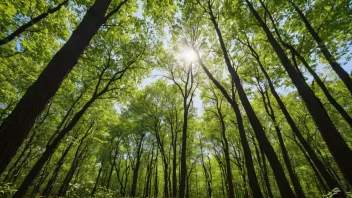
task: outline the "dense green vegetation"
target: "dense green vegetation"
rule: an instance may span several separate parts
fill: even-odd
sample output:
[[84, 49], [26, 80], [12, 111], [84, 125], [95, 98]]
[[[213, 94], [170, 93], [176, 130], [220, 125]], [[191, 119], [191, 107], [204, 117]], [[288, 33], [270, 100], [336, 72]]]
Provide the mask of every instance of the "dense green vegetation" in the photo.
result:
[[244, 197], [349, 197], [352, 185], [352, 83], [351, 75], [352, 37], [352, 8], [349, 0], [183, 0], [35, 0], [31, 1], [3, 0], [0, 4], [0, 197]]

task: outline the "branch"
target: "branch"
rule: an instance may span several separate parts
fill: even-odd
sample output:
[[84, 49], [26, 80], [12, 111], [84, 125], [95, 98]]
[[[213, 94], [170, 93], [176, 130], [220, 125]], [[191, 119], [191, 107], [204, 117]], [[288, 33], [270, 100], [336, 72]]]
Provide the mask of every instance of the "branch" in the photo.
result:
[[41, 14], [30, 21], [26, 23], [21, 26], [16, 30], [12, 33], [6, 37], [2, 39], [0, 39], [0, 46], [8, 43], [14, 39], [18, 36], [25, 31], [29, 31], [27, 29], [31, 27], [45, 18], [50, 14], [51, 14], [59, 10], [60, 10], [61, 7], [68, 3], [69, 0], [65, 0], [65, 1], [58, 5], [54, 8], [50, 9], [46, 12]]
[[125, 0], [123, 1], [113, 10], [108, 13], [105, 18], [107, 20], [113, 15], [119, 11], [122, 6], [126, 3], [127, 3], [128, 0]]

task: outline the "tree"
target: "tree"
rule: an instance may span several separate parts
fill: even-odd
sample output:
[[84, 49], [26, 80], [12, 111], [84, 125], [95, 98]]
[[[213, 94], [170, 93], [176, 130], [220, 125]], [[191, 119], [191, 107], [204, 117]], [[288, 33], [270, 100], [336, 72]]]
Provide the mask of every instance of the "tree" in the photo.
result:
[[58, 90], [60, 85], [64, 79], [76, 64], [79, 57], [82, 53], [98, 30], [113, 14], [117, 13], [127, 0], [123, 1], [111, 11], [106, 13], [110, 4], [110, 0], [106, 0], [102, 1], [96, 1], [88, 11], [80, 24], [73, 33], [71, 37], [62, 48], [58, 51], [38, 78], [35, 83], [33, 83], [21, 99], [12, 112], [1, 124], [0, 129], [1, 144], [2, 146], [0, 156], [0, 169], [4, 169], [13, 157], [23, 141], [27, 136], [35, 121], [39, 114], [42, 112], [46, 105]]

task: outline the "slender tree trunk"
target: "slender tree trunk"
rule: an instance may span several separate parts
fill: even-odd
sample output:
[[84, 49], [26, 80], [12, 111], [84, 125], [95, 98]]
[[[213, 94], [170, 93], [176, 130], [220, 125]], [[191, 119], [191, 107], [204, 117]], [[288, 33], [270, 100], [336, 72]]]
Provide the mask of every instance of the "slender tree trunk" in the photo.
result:
[[141, 160], [141, 155], [143, 151], [143, 146], [144, 134], [143, 134], [138, 141], [137, 146], [136, 164], [135, 165], [133, 169], [133, 177], [132, 181], [131, 190], [130, 196], [133, 197], [137, 196], [136, 195], [137, 185], [138, 178], [138, 174]]
[[108, 190], [110, 186], [110, 183], [114, 168], [115, 167], [118, 149], [117, 148], [113, 149], [115, 150], [114, 154], [114, 158], [112, 164], [111, 162], [111, 166], [109, 174], [107, 183], [106, 188]]
[[[22, 161], [22, 157], [25, 156], [26, 152], [29, 150], [36, 133], [34, 130], [31, 136], [25, 146], [16, 160], [8, 171], [4, 179], [3, 178], [3, 182], [7, 181], [9, 177], [13, 176], [15, 172], [16, 168], [21, 161], [22, 163], [20, 164], [23, 164], [29, 156], [28, 157], [28, 152], [26, 156]], [[0, 170], [0, 176], [4, 171], [5, 170]], [[3, 168], [5, 168], [4, 166]]]
[[200, 137], [200, 141], [201, 157], [201, 162], [205, 178], [206, 185], [207, 189], [207, 192], [208, 198], [211, 198], [212, 196], [212, 187], [211, 185], [212, 181], [211, 176], [208, 170], [207, 170], [204, 158], [203, 146], [201, 138]]
[[298, 66], [295, 60], [295, 57], [297, 57], [313, 77], [314, 79], [322, 90], [324, 94], [327, 98], [328, 100], [342, 116], [348, 124], [352, 127], [352, 119], [347, 112], [334, 98], [330, 93], [329, 91], [317, 74], [310, 66], [303, 56], [291, 45], [287, 43], [283, 40], [281, 35], [270, 12], [263, 2], [262, 3], [262, 0], [260, 2], [263, 7], [268, 15], [270, 20], [271, 20], [272, 24], [281, 44], [286, 48], [290, 50], [293, 56], [293, 60], [295, 64], [295, 66], [297, 70], [303, 78], [304, 78], [302, 74], [299, 70]]
[[59, 187], [58, 197], [65, 197], [70, 183], [76, 171], [80, 161], [81, 156], [82, 158], [81, 152], [84, 152], [77, 149], [77, 153], [79, 153], [79, 154], [75, 156], [75, 158], [72, 163], [70, 168], [65, 177], [62, 183], [61, 184], [60, 189]]
[[68, 189], [69, 188], [69, 184], [71, 181], [77, 169], [79, 161], [79, 159], [75, 159], [72, 164], [61, 185], [59, 189], [58, 196], [59, 197], [65, 197]]
[[236, 115], [236, 118], [240, 136], [241, 143], [242, 145], [245, 158], [245, 161], [246, 167], [248, 171], [247, 172], [249, 180], [249, 184], [251, 188], [253, 195], [253, 196], [258, 197], [258, 198], [263, 197], [260, 188], [255, 172], [251, 151], [247, 140], [245, 130], [243, 124], [242, 116], [238, 105], [234, 100], [235, 98], [231, 98], [227, 92], [224, 88], [213, 76], [206, 67], [203, 62], [199, 59], [199, 62], [202, 68], [205, 72], [209, 78], [222, 93], [227, 100], [230, 104]]
[[123, 184], [120, 174], [122, 168], [120, 167], [122, 167], [121, 163], [123, 159], [118, 160], [118, 163], [115, 163], [115, 166], [114, 166], [118, 182], [120, 186], [120, 190], [119, 195], [122, 196], [123, 196], [122, 192], [121, 188], [122, 189]]
[[97, 189], [99, 181], [100, 176], [102, 172], [103, 168], [104, 161], [102, 160], [99, 170], [98, 175], [96, 178], [96, 181], [94, 185], [93, 189], [91, 193], [91, 196], [95, 196], [94, 195]]
[[159, 192], [158, 189], [158, 152], [156, 153], [155, 166], [155, 170], [154, 185], [154, 197], [158, 197]]
[[164, 148], [164, 145], [160, 137], [159, 131], [160, 133], [160, 128], [159, 124], [161, 120], [158, 118], [156, 118], [155, 121], [154, 126], [154, 130], [158, 146], [159, 149], [161, 154], [163, 165], [164, 163], [164, 197], [169, 197], [168, 186], [168, 172], [169, 166], [168, 162]]
[[24, 197], [30, 185], [37, 176], [40, 171], [50, 157], [58, 146], [67, 133], [72, 130], [72, 129], [83, 115], [90, 105], [94, 102], [96, 98], [92, 98], [92, 99], [88, 101], [80, 111], [76, 114], [68, 125], [61, 131], [58, 134], [53, 141], [49, 143], [46, 147], [45, 151], [32, 168], [31, 170], [26, 177], [13, 196], [13, 198], [19, 198]]
[[321, 186], [323, 189], [324, 193], [327, 193], [329, 190], [326, 186], [322, 177], [319, 173], [319, 172], [315, 166], [311, 159], [306, 153], [304, 149], [296, 140], [295, 142], [298, 146], [304, 155], [307, 161], [311, 167], [315, 175], [315, 177], [319, 182], [320, 185], [317, 186]]
[[263, 151], [259, 152], [258, 146], [257, 145], [254, 139], [254, 137], [252, 137], [252, 140], [255, 150], [258, 161], [259, 166], [262, 166], [261, 169], [262, 174], [265, 185], [267, 192], [267, 196], [270, 197], [274, 197], [271, 188], [270, 181], [268, 175], [268, 171], [266, 162], [265, 155]]
[[177, 173], [176, 175], [177, 169], [177, 137], [177, 132], [175, 129], [173, 136], [173, 142], [172, 146], [173, 150], [172, 167], [172, 187], [173, 197], [177, 197]]
[[116, 13], [127, 0], [125, 0], [118, 5], [116, 9], [111, 12], [106, 16], [105, 15], [112, 0], [97, 0], [88, 11], [81, 22], [72, 34], [70, 38], [61, 49], [57, 52], [37, 79], [27, 90], [12, 112], [3, 122], [0, 127], [0, 170], [7, 166], [30, 131], [36, 119], [44, 109], [46, 105], [56, 93], [65, 77], [68, 75], [77, 62], [79, 57], [88, 45], [92, 38], [111, 15], [111, 14]]
[[336, 187], [342, 188], [341, 187], [335, 179], [328, 173], [326, 168], [324, 164], [323, 164], [309, 144], [305, 139], [292, 118], [285, 105], [276, 91], [272, 82], [269, 76], [260, 60], [259, 56], [256, 51], [252, 48], [252, 46], [248, 44], [247, 46], [249, 47], [252, 52], [252, 54], [256, 59], [261, 70], [265, 77], [267, 81], [272, 94], [276, 100], [280, 108], [292, 130], [294, 134], [295, 134], [299, 141], [307, 152], [310, 158], [313, 162], [316, 167], [319, 171], [322, 176], [327, 183], [330, 189], [331, 190]]
[[182, 198], [185, 197], [186, 180], [187, 174], [186, 159], [186, 155], [187, 137], [187, 130], [188, 116], [187, 103], [187, 99], [188, 98], [184, 97], [184, 110], [183, 121], [182, 140], [181, 156], [181, 160], [180, 169], [181, 167], [180, 176], [179, 196], [180, 197]]
[[58, 195], [59, 197], [63, 197], [66, 196], [66, 193], [68, 189], [70, 183], [79, 165], [79, 164], [82, 160], [85, 149], [84, 147], [82, 148], [84, 141], [88, 136], [91, 133], [89, 133], [93, 126], [95, 122], [93, 120], [89, 126], [82, 138], [79, 140], [79, 144], [76, 150], [73, 161], [69, 170], [66, 175], [66, 176], [59, 189]]
[[45, 167], [41, 173], [39, 177], [35, 183], [35, 184], [29, 197], [34, 198], [35, 198], [44, 182], [48, 176], [50, 171], [47, 171], [47, 170], [49, 167], [49, 163], [47, 163]]
[[337, 130], [326, 111], [321, 101], [317, 98], [309, 87], [305, 82], [299, 75], [297, 71], [294, 67], [281, 47], [272, 34], [267, 26], [253, 6], [248, 0], [246, 0], [248, 6], [255, 17], [267, 35], [268, 39], [290, 77], [292, 81], [295, 85], [298, 91], [305, 103], [309, 111], [330, 151], [341, 171], [347, 180], [352, 184], [352, 169], [349, 167], [352, 167], [352, 153], [348, 146], [341, 135]]
[[[236, 161], [235, 163], [239, 170], [240, 174], [242, 178], [242, 185], [243, 193], [244, 197], [249, 197], [248, 189], [247, 185], [248, 183], [246, 177], [246, 171], [244, 167], [245, 162], [244, 161], [240, 156], [241, 154], [240, 155], [241, 150], [239, 149], [239, 145], [237, 146], [232, 145], [234, 151], [232, 155], [233, 157]], [[236, 150], [239, 150], [239, 154], [237, 154]], [[261, 166], [260, 163], [259, 166]]]
[[265, 153], [270, 163], [273, 170], [275, 170], [274, 173], [279, 189], [282, 195], [288, 197], [295, 197], [293, 192], [286, 177], [282, 166], [273, 148], [268, 139], [265, 135], [265, 132], [247, 97], [243, 87], [240, 81], [240, 79], [237, 73], [233, 68], [224, 43], [221, 32], [216, 21], [216, 18], [211, 10], [211, 6], [209, 1], [208, 6], [211, 12], [209, 12], [211, 20], [217, 33], [219, 42], [221, 47], [228, 70], [231, 74], [232, 80], [235, 85], [239, 95], [240, 99], [248, 117], [254, 131], [260, 147]]
[[225, 125], [224, 118], [222, 114], [221, 109], [219, 109], [218, 102], [217, 100], [217, 107], [218, 115], [221, 127], [221, 133], [224, 144], [224, 150], [225, 160], [227, 172], [226, 179], [227, 177], [228, 189], [228, 197], [230, 198], [234, 198], [235, 196], [234, 191], [234, 187], [232, 179], [233, 179], [229, 152], [229, 147], [228, 142], [225, 131], [226, 131]]
[[294, 55], [302, 62], [305, 67], [313, 77], [314, 79], [322, 90], [324, 94], [328, 100], [335, 108], [341, 115], [350, 126], [352, 129], [352, 119], [350, 115], [347, 112], [335, 99], [330, 93], [329, 91], [323, 82], [319, 77], [316, 72], [312, 69], [303, 57], [291, 46], [291, 48], [289, 48]]
[[221, 182], [222, 186], [221, 184], [222, 193], [223, 197], [226, 197], [226, 190], [225, 190], [227, 185], [226, 180], [224, 174], [225, 176], [225, 171], [221, 161], [217, 156], [216, 159], [218, 161], [220, 169], [220, 174]]
[[126, 169], [125, 169], [123, 174], [122, 176], [122, 180], [124, 180], [124, 184], [125, 185], [121, 186], [121, 190], [122, 196], [126, 196], [127, 195], [127, 191], [126, 193], [128, 179], [126, 178], [128, 178], [129, 172], [131, 165], [128, 165], [127, 161], [126, 164]]
[[[335, 72], [340, 78], [346, 86], [351, 93], [352, 93], [352, 81], [349, 75], [341, 66], [330, 52], [324, 42], [318, 34], [311, 25], [310, 23], [304, 14], [300, 9], [294, 2], [294, 1], [289, 0], [289, 1], [292, 5], [304, 23], [308, 31], [312, 36], [316, 42], [319, 48]], [[351, 185], [351, 180], [350, 183]]]
[[274, 111], [271, 104], [270, 98], [267, 92], [267, 90], [260, 90], [261, 96], [262, 94], [262, 99], [264, 104], [265, 110], [269, 117], [272, 119], [279, 143], [282, 153], [285, 164], [295, 191], [297, 197], [301, 197], [304, 198], [305, 196], [302, 187], [296, 174], [294, 173], [291, 162], [289, 158], [288, 152], [284, 143], [284, 141], [282, 137], [281, 130], [278, 125]]
[[44, 197], [48, 197], [52, 190], [54, 182], [55, 183], [57, 176], [58, 176], [65, 159], [70, 150], [73, 145], [73, 141], [72, 141], [61, 156], [55, 167], [51, 177], [47, 183], [47, 184], [45, 188], [42, 193], [43, 198]]
[[153, 153], [154, 147], [152, 150], [151, 157], [149, 161], [149, 163], [147, 167], [147, 175], [145, 189], [144, 197], [150, 197], [151, 189], [151, 185], [153, 170], [153, 166], [154, 158], [153, 160], [154, 155], [154, 151]]

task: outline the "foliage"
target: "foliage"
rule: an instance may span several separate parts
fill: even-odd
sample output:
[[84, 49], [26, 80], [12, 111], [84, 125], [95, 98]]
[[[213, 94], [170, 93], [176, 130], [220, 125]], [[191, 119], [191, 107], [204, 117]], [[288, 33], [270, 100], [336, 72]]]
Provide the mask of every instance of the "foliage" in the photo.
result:
[[[352, 112], [351, 93], [345, 81], [351, 80], [352, 34], [351, 10], [346, 7], [347, 0], [294, 1], [322, 42], [317, 42], [316, 38], [290, 1], [240, 0], [227, 1], [213, 0], [164, 1], [148, 0], [127, 0], [120, 10], [105, 21], [93, 37], [54, 95], [41, 113], [9, 164], [0, 173], [0, 197], [12, 197], [17, 190], [25, 188], [27, 197], [178, 197], [182, 192], [187, 197], [254, 197], [253, 174], [263, 197], [285, 197], [276, 167], [282, 168], [284, 179], [297, 198], [300, 189], [306, 197], [326, 197], [351, 196], [351, 175], [340, 163], [348, 163], [349, 157], [336, 155], [335, 151], [350, 152], [352, 147]], [[63, 48], [94, 2], [90, 0], [70, 0], [63, 7], [28, 28], [9, 42], [0, 45], [0, 125], [12, 113], [18, 103], [36, 81], [57, 52]], [[6, 0], [0, 3], [0, 40], [10, 35], [20, 27], [63, 2], [58, 0], [14, 1]], [[313, 112], [317, 109], [322, 109], [325, 117], [335, 129], [343, 144], [333, 145], [325, 137], [321, 126], [325, 126]], [[350, 78], [341, 78], [333, 63], [337, 63]], [[122, 1], [113, 0], [107, 11], [113, 11]], [[28, 177], [32, 177], [29, 185], [23, 186]], [[312, 110], [310, 101], [315, 101], [317, 105]], [[284, 64], [281, 57], [286, 57], [289, 63]], [[323, 53], [324, 49], [330, 54], [330, 59]], [[306, 96], [309, 91], [312, 97], [309, 101]], [[298, 78], [305, 89], [296, 83]], [[46, 155], [46, 161], [38, 165]], [[280, 47], [283, 54], [277, 55]], [[286, 69], [292, 64], [293, 70]], [[38, 173], [31, 176], [34, 169]], [[184, 193], [179, 189], [184, 185]]]

